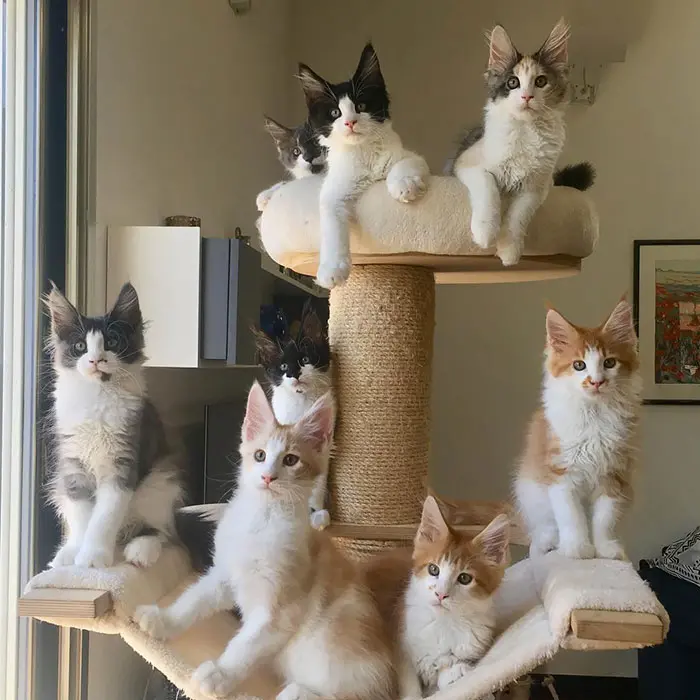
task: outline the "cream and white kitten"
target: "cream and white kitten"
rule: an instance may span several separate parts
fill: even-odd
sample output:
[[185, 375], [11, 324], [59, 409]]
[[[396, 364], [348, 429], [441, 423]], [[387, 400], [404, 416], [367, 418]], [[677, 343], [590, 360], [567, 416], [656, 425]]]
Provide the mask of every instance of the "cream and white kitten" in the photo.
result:
[[281, 700], [317, 700], [330, 697], [340, 700], [388, 700], [393, 697], [395, 679], [390, 651], [374, 600], [364, 583], [362, 572], [336, 549], [329, 537], [310, 528], [307, 505], [333, 425], [333, 403], [329, 394], [321, 398], [295, 426], [280, 426], [262, 388], [255, 382], [250, 392], [242, 433], [239, 488], [226, 509], [215, 535], [214, 563], [207, 573], [167, 609], [147, 605], [136, 610], [135, 617], [142, 629], [159, 638], [167, 638], [215, 612], [238, 607], [244, 624], [219, 658], [205, 662], [195, 671], [194, 680], [203, 693], [218, 695], [230, 693], [259, 663], [272, 663], [287, 684], [277, 697]]
[[541, 408], [532, 419], [515, 483], [515, 494], [531, 538], [531, 554], [536, 555], [558, 548], [562, 554], [575, 558], [624, 558], [625, 554], [617, 531], [618, 521], [632, 498], [632, 476], [636, 462], [634, 441], [639, 417], [641, 382], [636, 336], [631, 306], [623, 299], [604, 323], [595, 329], [576, 326], [552, 309], [547, 313], [547, 343]]
[[[488, 68], [485, 76], [490, 95], [485, 108], [483, 125], [471, 130], [466, 134], [448, 168], [468, 189], [472, 207], [471, 230], [475, 242], [482, 248], [488, 248], [495, 244], [497, 253], [504, 265], [515, 265], [521, 257], [528, 227], [536, 211], [546, 198], [552, 183], [554, 169], [565, 142], [565, 111], [569, 101], [568, 50], [569, 26], [560, 19], [540, 49], [532, 55], [521, 55], [502, 26], [496, 26], [491, 32]], [[502, 220], [502, 196], [505, 204], [505, 213]]]
[[493, 596], [503, 577], [507, 561], [509, 526], [508, 516], [499, 515], [476, 537], [463, 536], [446, 523], [434, 498], [430, 495], [425, 502], [420, 526], [415, 539], [413, 554], [406, 549], [378, 557], [368, 564], [368, 580], [395, 641], [395, 650], [400, 694], [401, 698], [418, 698], [444, 688], [466, 675], [489, 648], [494, 638], [496, 625]]
[[320, 193], [321, 246], [317, 281], [320, 286], [330, 289], [346, 281], [350, 273], [349, 219], [354, 202], [373, 183], [386, 179], [389, 192], [397, 201], [412, 202], [426, 191], [429, 172], [426, 160], [404, 148], [390, 121], [389, 97], [376, 53], [371, 44], [366, 44], [353, 78], [345, 82], [334, 84], [328, 82], [304, 64], [299, 65], [299, 75], [306, 98], [310, 123], [319, 134], [319, 142], [328, 149], [327, 172]]

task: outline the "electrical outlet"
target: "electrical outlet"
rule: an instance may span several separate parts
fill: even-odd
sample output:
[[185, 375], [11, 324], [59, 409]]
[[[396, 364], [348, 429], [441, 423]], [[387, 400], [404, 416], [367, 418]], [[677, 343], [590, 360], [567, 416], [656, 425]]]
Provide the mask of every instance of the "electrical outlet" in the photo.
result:
[[572, 103], [577, 104], [586, 104], [590, 105], [594, 104], [596, 96], [596, 86], [583, 83], [581, 84], [572, 84]]

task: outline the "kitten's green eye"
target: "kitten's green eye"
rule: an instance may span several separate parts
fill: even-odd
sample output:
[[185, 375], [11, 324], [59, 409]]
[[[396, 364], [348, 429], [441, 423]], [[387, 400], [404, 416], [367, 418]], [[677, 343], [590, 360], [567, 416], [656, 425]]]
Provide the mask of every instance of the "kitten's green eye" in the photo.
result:
[[356, 106], [358, 112], [364, 112], [366, 109], [366, 104], [364, 103], [358, 103]]
[[605, 369], [610, 369], [616, 366], [617, 362], [616, 358], [615, 358], [610, 357], [605, 359], [603, 364]]
[[298, 148], [294, 148], [293, 150], [293, 154], [296, 158], [297, 157], [301, 154], [301, 150]]
[[506, 86], [511, 90], [516, 89], [520, 86], [520, 82], [518, 78], [515, 76], [510, 76], [506, 82]]
[[308, 356], [304, 356], [302, 359], [302, 365], [309, 364], [310, 362], [310, 360]]
[[339, 109], [337, 108], [333, 108], [335, 109], [330, 110], [330, 116], [334, 119], [338, 118], [339, 117], [341, 113]]
[[280, 365], [280, 371], [285, 372], [288, 368], [288, 367], [287, 363], [283, 363], [281, 364]]
[[473, 578], [471, 574], [464, 572], [458, 576], [457, 581], [462, 585], [468, 585], [472, 582]]
[[428, 572], [430, 576], [436, 577], [439, 575], [440, 571], [439, 567], [431, 562], [428, 567]]
[[86, 343], [83, 341], [78, 341], [73, 345], [73, 349], [75, 352], [82, 353], [86, 351]]
[[264, 450], [260, 449], [256, 450], [254, 454], [254, 458], [256, 462], [264, 462], [266, 457], [266, 453]]
[[112, 350], [116, 348], [118, 344], [118, 339], [111, 337], [113, 338], [108, 338], [105, 344], [105, 345], [108, 350]]
[[582, 371], [587, 368], [586, 367], [586, 363], [581, 360], [577, 360], [573, 362], [573, 368], [577, 371]]
[[548, 81], [546, 76], [542, 75], [539, 75], [535, 80], [535, 86], [539, 88], [540, 88], [544, 87], [547, 83]]
[[283, 461], [283, 465], [290, 467], [296, 465], [299, 461], [299, 457], [295, 454], [289, 453], [284, 456]]

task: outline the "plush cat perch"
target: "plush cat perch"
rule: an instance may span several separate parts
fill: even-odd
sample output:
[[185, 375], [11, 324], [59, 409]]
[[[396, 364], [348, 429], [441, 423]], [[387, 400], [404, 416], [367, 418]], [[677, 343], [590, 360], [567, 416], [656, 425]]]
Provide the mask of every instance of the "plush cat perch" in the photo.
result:
[[[526, 240], [525, 253], [520, 263], [512, 268], [504, 268], [492, 250], [483, 250], [473, 242], [469, 227], [471, 212], [466, 188], [454, 177], [432, 176], [426, 196], [411, 204], [400, 204], [389, 195], [385, 182], [376, 183], [360, 197], [356, 205], [356, 221], [351, 226], [351, 251], [354, 264], [408, 265], [424, 267], [434, 272], [436, 283], [462, 283], [511, 282], [560, 278], [576, 274], [580, 268], [581, 260], [592, 253], [598, 238], [598, 218], [591, 201], [583, 192], [565, 187], [554, 187], [531, 223]], [[316, 275], [320, 242], [318, 202], [322, 177], [314, 176], [288, 182], [277, 190], [263, 211], [259, 224], [261, 239], [269, 255], [279, 263], [303, 274]]]
[[[478, 663], [472, 674], [433, 696], [437, 700], [476, 700], [529, 672], [553, 656], [560, 648], [587, 649], [632, 649], [662, 642], [669, 624], [666, 613], [629, 563], [599, 560], [573, 561], [552, 553], [540, 559], [522, 561], [509, 568], [496, 601], [501, 633], [487, 655]], [[201, 662], [218, 656], [239, 626], [233, 615], [220, 613], [166, 643], [151, 639], [129, 619], [136, 606], [157, 601], [162, 605], [170, 603], [193, 578], [187, 556], [176, 547], [166, 550], [156, 566], [144, 570], [125, 563], [107, 570], [81, 569], [74, 567], [47, 571], [34, 578], [19, 605], [20, 613], [56, 624], [110, 634], [119, 634], [126, 642], [194, 700], [207, 700], [190, 682], [192, 672]], [[281, 684], [270, 671], [260, 670], [229, 698], [249, 696], [273, 699]], [[490, 516], [492, 505], [480, 507], [480, 515]], [[341, 528], [337, 534], [353, 535]], [[476, 523], [459, 527], [481, 527]]]

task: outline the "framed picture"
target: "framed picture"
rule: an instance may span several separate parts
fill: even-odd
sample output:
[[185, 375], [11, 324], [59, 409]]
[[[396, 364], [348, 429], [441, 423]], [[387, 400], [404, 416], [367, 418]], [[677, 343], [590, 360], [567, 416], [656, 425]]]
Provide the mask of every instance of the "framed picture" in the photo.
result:
[[646, 404], [700, 404], [700, 240], [638, 240], [634, 242], [634, 312], [639, 341], [639, 349], [644, 385], [643, 399]]

